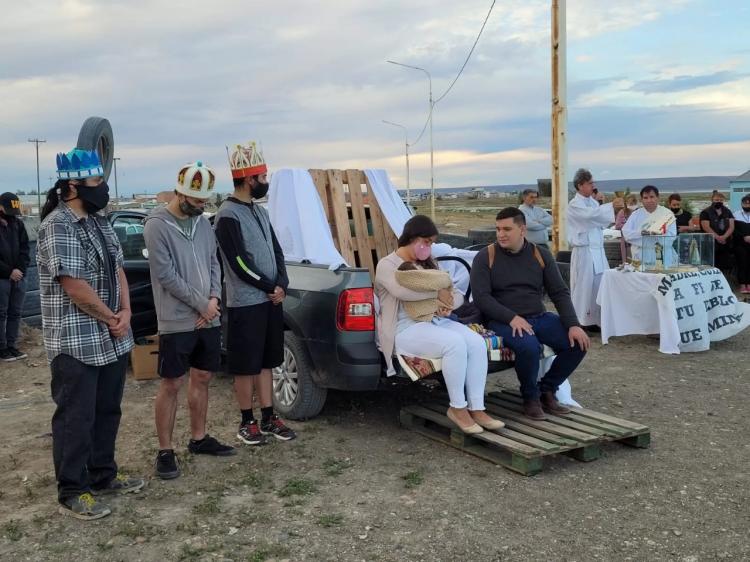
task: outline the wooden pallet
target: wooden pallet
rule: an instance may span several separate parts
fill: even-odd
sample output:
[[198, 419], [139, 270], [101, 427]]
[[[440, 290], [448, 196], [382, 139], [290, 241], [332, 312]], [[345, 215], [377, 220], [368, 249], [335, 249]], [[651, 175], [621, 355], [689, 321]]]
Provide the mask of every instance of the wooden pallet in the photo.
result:
[[363, 171], [359, 170], [331, 170], [309, 169], [310, 173], [324, 208], [331, 230], [335, 246], [350, 266], [367, 268], [373, 278], [378, 261], [397, 248], [397, 237], [385, 219]]
[[445, 415], [448, 400], [443, 400], [404, 407], [400, 413], [400, 422], [406, 427], [428, 437], [490, 461], [527, 476], [534, 475], [542, 470], [545, 457], [557, 454], [563, 454], [580, 461], [589, 462], [601, 457], [601, 443], [616, 441], [633, 447], [646, 448], [650, 445], [650, 430], [647, 426], [583, 408], [575, 408], [572, 413], [560, 416], [547, 415], [547, 421], [534, 421], [522, 415], [522, 400], [517, 391], [504, 390], [500, 392], [492, 392], [487, 395], [485, 405], [488, 413], [507, 424], [504, 428], [493, 432], [487, 431], [470, 436], [460, 431]]

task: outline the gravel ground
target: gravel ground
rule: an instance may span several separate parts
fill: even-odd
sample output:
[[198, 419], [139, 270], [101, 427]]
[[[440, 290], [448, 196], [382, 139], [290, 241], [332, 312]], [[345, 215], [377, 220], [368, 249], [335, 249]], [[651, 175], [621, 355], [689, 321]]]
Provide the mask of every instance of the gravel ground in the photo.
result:
[[[749, 450], [746, 398], [750, 395], [748, 360], [750, 331], [714, 345], [709, 352], [676, 356], [659, 355], [656, 341], [648, 337], [619, 338], [603, 348], [599, 339], [572, 380], [575, 398], [587, 407], [650, 425], [653, 445], [647, 451], [609, 444], [602, 458], [589, 464], [554, 456], [535, 477], [524, 477], [398, 427], [399, 406], [419, 400], [427, 392], [412, 385], [374, 393], [332, 393], [323, 413], [313, 421], [289, 423], [299, 432], [299, 440], [256, 448], [243, 447], [237, 456], [219, 460], [186, 455], [187, 423], [184, 406], [178, 414], [177, 431], [184, 476], [168, 483], [152, 477], [156, 445], [152, 411], [157, 382], [127, 380], [118, 450], [120, 466], [130, 474], [147, 476], [149, 486], [140, 494], [113, 499], [113, 516], [88, 524], [57, 514], [51, 459], [49, 377], [38, 332], [28, 330], [24, 343], [30, 359], [0, 367], [0, 500], [0, 559], [5, 560], [434, 560], [677, 560], [685, 562], [750, 559]], [[224, 440], [234, 441], [238, 413], [233, 403], [230, 380], [220, 375], [212, 384], [208, 431]], [[489, 385], [514, 385], [513, 371], [491, 376]]]

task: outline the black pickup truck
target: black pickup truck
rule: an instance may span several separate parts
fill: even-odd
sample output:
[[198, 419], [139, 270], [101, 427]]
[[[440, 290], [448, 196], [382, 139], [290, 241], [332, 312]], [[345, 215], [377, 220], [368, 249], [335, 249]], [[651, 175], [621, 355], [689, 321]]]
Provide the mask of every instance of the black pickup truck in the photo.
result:
[[[284, 363], [274, 371], [274, 403], [279, 412], [290, 419], [301, 419], [316, 416], [324, 406], [328, 389], [359, 391], [377, 389], [382, 373], [381, 356], [375, 345], [375, 325], [372, 282], [367, 269], [342, 267], [334, 272], [323, 266], [294, 262], [286, 262], [290, 283], [284, 304], [285, 332]], [[149, 267], [143, 234], [144, 211], [122, 210], [110, 213], [108, 217], [122, 245], [125, 261], [125, 271], [130, 287], [133, 332], [136, 338], [157, 333], [157, 326], [152, 293]], [[28, 273], [29, 287], [24, 313], [27, 323], [40, 325], [38, 278], [34, 259]], [[36, 236], [30, 233], [34, 249]]]

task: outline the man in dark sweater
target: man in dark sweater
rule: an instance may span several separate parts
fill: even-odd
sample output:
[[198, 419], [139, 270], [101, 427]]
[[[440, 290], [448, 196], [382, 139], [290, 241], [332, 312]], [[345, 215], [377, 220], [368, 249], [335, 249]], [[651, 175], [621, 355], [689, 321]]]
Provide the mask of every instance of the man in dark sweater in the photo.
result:
[[29, 242], [25, 224], [20, 220], [21, 210], [20, 199], [14, 194], [9, 192], [0, 195], [0, 361], [15, 361], [28, 356], [15, 347], [20, 328], [22, 308], [26, 290], [25, 274], [30, 261]]
[[[525, 240], [526, 230], [524, 214], [518, 209], [510, 207], [502, 210], [496, 216], [497, 243], [480, 251], [474, 260], [471, 272], [471, 285], [474, 301], [495, 333], [503, 338], [503, 345], [513, 350], [516, 357], [515, 367], [521, 388], [524, 414], [531, 419], [543, 420], [545, 411], [551, 414], [565, 414], [571, 411], [557, 401], [554, 394], [580, 363], [589, 347], [589, 339], [579, 324], [569, 291], [549, 250], [537, 246]], [[557, 355], [548, 372], [537, 382], [541, 349], [543, 344], [552, 348]], [[549, 296], [560, 315], [547, 312], [543, 303], [544, 290]]]

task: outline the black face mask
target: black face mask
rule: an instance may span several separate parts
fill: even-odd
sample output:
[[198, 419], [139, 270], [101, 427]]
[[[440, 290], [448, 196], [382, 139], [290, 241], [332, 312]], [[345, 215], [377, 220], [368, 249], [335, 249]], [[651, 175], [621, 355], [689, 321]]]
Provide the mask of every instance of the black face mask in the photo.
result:
[[204, 210], [191, 204], [186, 200], [182, 200], [179, 204], [180, 211], [184, 214], [190, 217], [193, 217], [202, 215]]
[[109, 201], [109, 188], [106, 182], [103, 182], [98, 185], [93, 187], [89, 186], [81, 185], [76, 186], [78, 195], [77, 196], [83, 203], [84, 210], [89, 214], [93, 214], [105, 208]]
[[717, 210], [722, 208], [723, 204], [722, 202], [713, 202], [712, 205], [714, 209], [718, 209]]
[[251, 194], [252, 198], [256, 199], [260, 199], [266, 196], [269, 189], [269, 183], [262, 183], [256, 180], [256, 184], [251, 188]]
[[676, 215], [680, 214], [681, 210], [681, 208], [677, 207], [679, 208], [672, 208], [673, 213]]
[[750, 206], [744, 206], [742, 207], [743, 211], [744, 212], [750, 212]]

